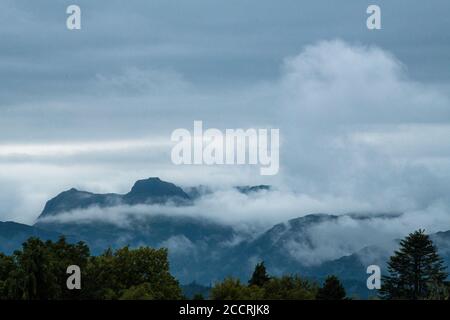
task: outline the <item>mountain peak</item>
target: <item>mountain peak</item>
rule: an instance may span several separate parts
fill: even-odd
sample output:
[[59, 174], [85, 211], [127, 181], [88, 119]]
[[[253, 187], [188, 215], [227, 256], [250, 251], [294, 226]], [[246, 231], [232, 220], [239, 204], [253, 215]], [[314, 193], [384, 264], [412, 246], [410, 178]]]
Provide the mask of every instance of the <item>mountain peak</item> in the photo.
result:
[[67, 212], [78, 209], [84, 209], [92, 206], [105, 207], [111, 207], [122, 203], [131, 205], [142, 204], [162, 204], [171, 201], [177, 204], [187, 203], [191, 199], [181, 188], [172, 183], [166, 182], [157, 177], [149, 177], [151, 178], [136, 181], [130, 192], [124, 195], [111, 193], [107, 194], [98, 194], [85, 191], [81, 191], [75, 188], [62, 192], [47, 202], [39, 218], [43, 217], [56, 215], [63, 212]]
[[271, 191], [272, 189], [272, 187], [268, 185], [258, 185], [254, 186], [236, 186], [235, 189], [237, 189], [240, 193], [247, 194], [256, 193], [262, 191]]
[[159, 177], [150, 177], [146, 179], [137, 180], [134, 184], [131, 191], [136, 188], [154, 186], [162, 184], [167, 182], [162, 181]]
[[189, 196], [179, 187], [172, 183], [166, 182], [157, 177], [149, 177], [151, 178], [136, 181], [132, 188], [130, 192], [124, 196], [124, 200], [129, 204], [146, 203], [161, 203], [165, 202], [171, 198], [177, 198], [180, 200], [189, 200]]

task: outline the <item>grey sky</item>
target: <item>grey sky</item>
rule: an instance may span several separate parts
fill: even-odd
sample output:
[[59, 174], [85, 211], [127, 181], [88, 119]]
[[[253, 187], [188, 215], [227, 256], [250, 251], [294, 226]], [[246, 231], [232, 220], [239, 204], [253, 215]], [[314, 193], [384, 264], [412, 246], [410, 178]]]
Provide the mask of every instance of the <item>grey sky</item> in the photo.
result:
[[[272, 183], [289, 187], [324, 204], [331, 198], [330, 204], [317, 207], [340, 212], [338, 202], [346, 209], [371, 207], [382, 210], [422, 210], [448, 198], [445, 191], [450, 189], [448, 135], [450, 131], [450, 31], [450, 2], [445, 0], [430, 1], [392, 0], [363, 1], [359, 0], [277, 1], [272, 0], [106, 1], [2, 0], [0, 8], [0, 218], [31, 222], [49, 197], [72, 186], [100, 192], [126, 192], [135, 179], [156, 175], [183, 184], [210, 183], [222, 184], [251, 183]], [[228, 128], [279, 126], [284, 137], [280, 176], [264, 179], [248, 168], [223, 168], [173, 167], [170, 162], [168, 140], [172, 130], [182, 127], [190, 128], [196, 119], [205, 121], [208, 127]], [[68, 31], [65, 26], [66, 7], [74, 2], [82, 8], [82, 31]], [[365, 25], [367, 5], [379, 4], [382, 10], [382, 31], [368, 31]]]
[[83, 31], [71, 33], [65, 29], [65, 8], [74, 1], [57, 1], [45, 0], [37, 2], [4, 0], [2, 4], [2, 12], [0, 18], [2, 95], [4, 99], [15, 101], [33, 97], [54, 96], [90, 90], [89, 82], [98, 74], [113, 74], [129, 67], [144, 69], [172, 69], [184, 75], [188, 80], [208, 84], [232, 86], [236, 83], [273, 78], [278, 75], [280, 62], [286, 57], [298, 54], [304, 46], [318, 40], [340, 38], [347, 41], [378, 45], [390, 51], [406, 64], [412, 77], [432, 81], [449, 80], [450, 76], [441, 66], [449, 63], [448, 51], [450, 44], [448, 15], [450, 3], [444, 0], [437, 0], [426, 4], [422, 1], [399, 0], [375, 1], [382, 7], [383, 31], [371, 32], [365, 28], [366, 8], [371, 1], [352, 0], [342, 1], [327, 0], [313, 1], [286, 0], [281, 2], [265, 0], [226, 1], [208, 0], [175, 1], [171, 0], [133, 1], [129, 4], [119, 1], [76, 1], [83, 11]]

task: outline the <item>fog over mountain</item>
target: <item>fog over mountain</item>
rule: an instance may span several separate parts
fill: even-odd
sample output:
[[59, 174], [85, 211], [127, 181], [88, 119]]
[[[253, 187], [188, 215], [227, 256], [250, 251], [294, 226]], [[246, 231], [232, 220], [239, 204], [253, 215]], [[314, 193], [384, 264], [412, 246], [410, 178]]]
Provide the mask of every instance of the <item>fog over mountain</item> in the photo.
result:
[[[177, 276], [186, 281], [196, 278], [209, 282], [213, 275], [199, 267], [207, 256], [213, 270], [221, 269], [224, 275], [235, 270], [242, 278], [258, 260], [265, 259], [274, 273], [295, 270], [316, 276], [348, 266], [347, 280], [352, 281], [351, 272], [372, 261], [383, 261], [400, 237], [422, 227], [447, 250], [447, 232], [450, 228], [450, 87], [448, 31], [450, 2], [441, 1], [425, 6], [417, 0], [381, 0], [383, 28], [376, 32], [368, 31], [365, 24], [367, 3], [356, 0], [345, 1], [336, 6], [333, 0], [320, 0], [312, 2], [251, 0], [209, 1], [138, 0], [126, 7], [122, 1], [101, 2], [81, 0], [83, 29], [73, 33], [65, 28], [66, 3], [50, 1], [3, 0], [0, 6], [0, 220], [4, 250], [10, 250], [27, 236], [35, 234], [50, 238], [64, 234], [89, 241], [97, 253], [109, 245], [149, 245], [169, 247]], [[174, 165], [171, 160], [171, 133], [180, 127], [192, 131], [195, 120], [202, 121], [205, 129], [280, 129], [280, 170], [276, 176], [261, 176], [257, 165]], [[223, 265], [226, 260], [243, 266], [239, 271]], [[185, 267], [186, 256], [193, 257]]]
[[[450, 174], [450, 148], [447, 141], [450, 131], [450, 75], [448, 71], [448, 40], [443, 30], [448, 30], [448, 1], [438, 1], [425, 8], [421, 1], [380, 1], [384, 26], [380, 32], [369, 32], [365, 24], [367, 4], [357, 0], [346, 1], [335, 7], [332, 0], [322, 0], [306, 3], [290, 0], [282, 4], [264, 0], [215, 2], [200, 0], [186, 2], [137, 0], [130, 7], [119, 1], [104, 3], [81, 0], [77, 3], [83, 10], [83, 29], [76, 33], [65, 29], [66, 5], [49, 0], [33, 3], [21, 0], [6, 0], [1, 3], [0, 98], [0, 219], [33, 223], [46, 200], [63, 190], [73, 188], [101, 193], [125, 193], [133, 182], [144, 177], [157, 176], [182, 186], [209, 185], [223, 187], [266, 184], [298, 194], [328, 212], [369, 211], [429, 212], [449, 204]], [[170, 160], [171, 134], [177, 127], [192, 130], [193, 120], [201, 120], [208, 128], [280, 128], [281, 142], [280, 173], [274, 177], [261, 177], [256, 167], [236, 166], [174, 166]]]
[[[12, 143], [2, 145], [0, 156], [3, 169], [0, 176], [2, 192], [2, 218], [26, 222], [34, 220], [46, 199], [60, 190], [74, 186], [100, 192], [126, 192], [127, 185], [150, 172], [181, 185], [211, 184], [215, 187], [239, 185], [269, 184], [296, 194], [286, 204], [304, 212], [314, 208], [329, 212], [367, 211], [382, 212], [434, 212], [440, 208], [447, 210], [450, 185], [450, 151], [446, 138], [450, 132], [450, 114], [448, 91], [409, 79], [405, 67], [386, 50], [349, 44], [342, 41], [328, 41], [308, 46], [297, 56], [284, 62], [283, 73], [279, 79], [270, 83], [258, 84], [247, 90], [233, 93], [231, 104], [237, 106], [245, 102], [246, 112], [236, 120], [234, 109], [224, 108], [224, 116], [229, 118], [220, 125], [211, 113], [193, 113], [182, 120], [175, 117], [158, 135], [153, 129], [146, 138], [83, 142]], [[280, 127], [282, 140], [280, 173], [273, 177], [261, 177], [254, 166], [174, 166], [170, 160], [170, 129], [178, 126], [190, 129], [195, 118], [203, 118], [208, 127]], [[211, 93], [200, 104], [198, 89], [192, 88], [183, 93], [184, 101], [205, 108], [212, 106], [219, 108], [225, 97], [219, 93]], [[142, 110], [133, 104], [134, 99], [118, 100], [106, 107], [105, 102], [93, 98], [97, 108], [112, 110], [119, 104], [126, 105], [128, 112]], [[87, 114], [87, 104], [71, 105], [69, 100], [63, 107], [71, 118]], [[138, 100], [151, 107], [155, 94], [142, 93]], [[180, 108], [179, 103], [174, 102], [171, 108]], [[137, 85], [133, 78], [128, 83]], [[275, 116], [266, 118], [271, 112]], [[224, 193], [224, 203], [228, 194]]]
[[[113, 196], [109, 195], [110, 199], [114, 199], [106, 207], [100, 202], [93, 202], [91, 207], [61, 210], [57, 215], [49, 215], [45, 209], [37, 222], [41, 223], [69, 223], [83, 225], [100, 222], [110, 224], [119, 227], [132, 229], [135, 222], [156, 216], [160, 216], [202, 219], [223, 225], [232, 227], [243, 235], [253, 237], [260, 234], [276, 224], [313, 213], [322, 212], [332, 214], [334, 213], [315, 203], [308, 203], [308, 199], [297, 198], [292, 194], [287, 194], [277, 191], [262, 191], [249, 195], [243, 194], [235, 189], [218, 191], [204, 196], [188, 205], [178, 205], [171, 202], [164, 204], [142, 204], [130, 205], [116, 200]], [[306, 233], [314, 247], [296, 247], [296, 239], [289, 239], [284, 245], [288, 248], [291, 255], [306, 264], [312, 264], [351, 253], [365, 246], [385, 243], [389, 248], [391, 239], [400, 238], [419, 228], [424, 228], [431, 233], [447, 230], [450, 225], [450, 219], [446, 211], [438, 207], [433, 210], [412, 212], [407, 214], [392, 212], [359, 212], [348, 216], [348, 211], [330, 221], [326, 220], [309, 228]], [[79, 192], [70, 190], [66, 192]], [[80, 195], [74, 195], [77, 199]]]
[[[388, 251], [394, 248], [395, 240], [403, 237], [414, 230], [424, 228], [430, 233], [446, 231], [450, 223], [449, 215], [441, 208], [436, 208], [435, 211], [403, 213], [389, 212], [347, 212], [336, 215], [313, 206], [307, 207], [307, 201], [303, 200], [295, 195], [265, 187], [241, 187], [224, 190], [210, 190], [204, 194], [198, 192], [195, 198], [190, 196], [177, 186], [155, 177], [137, 181], [129, 193], [123, 195], [115, 194], [97, 194], [71, 189], [48, 201], [36, 224], [38, 227], [70, 235], [83, 235], [89, 238], [91, 234], [79, 230], [96, 230], [97, 224], [107, 231], [112, 238], [102, 239], [117, 245], [122, 242], [137, 245], [136, 240], [120, 238], [120, 234], [125, 234], [129, 237], [149, 221], [190, 221], [195, 224], [205, 224], [228, 230], [226, 237], [213, 245], [236, 245], [243, 241], [252, 241], [267, 232], [269, 241], [279, 242], [275, 250], [282, 250], [301, 265], [310, 266], [316, 265], [351, 254], [365, 247], [375, 245]], [[164, 245], [180, 250], [180, 246], [186, 247], [196, 247], [182, 229], [176, 232], [165, 227], [157, 231], [154, 227], [147, 230], [143, 228], [141, 236], [145, 238], [160, 235], [159, 240], [152, 238], [153, 244]], [[138, 201], [128, 199], [136, 199], [136, 195], [140, 196]], [[318, 212], [329, 213], [310, 215]], [[213, 231], [208, 229], [207, 235]], [[297, 225], [296, 220], [302, 223]]]
[[[278, 207], [268, 207], [268, 203], [279, 201], [286, 202], [283, 193], [268, 186], [238, 186], [228, 190], [227, 202], [222, 202], [224, 190], [216, 190], [203, 186], [184, 189], [155, 177], [137, 181], [127, 194], [97, 194], [72, 188], [59, 194], [47, 202], [34, 227], [9, 222], [0, 224], [0, 251], [13, 252], [28, 236], [38, 236], [44, 239], [55, 239], [63, 234], [71, 241], [86, 241], [95, 255], [110, 247], [116, 248], [126, 245], [137, 247], [142, 245], [168, 248], [172, 272], [185, 284], [192, 282], [207, 284], [231, 275], [245, 280], [257, 262], [263, 260], [272, 274], [298, 273], [305, 277], [321, 281], [329, 274], [336, 274], [342, 279], [349, 293], [365, 297], [370, 294], [365, 285], [365, 270], [368, 265], [377, 264], [384, 269], [387, 259], [398, 246], [398, 240], [413, 230], [426, 226], [444, 258], [450, 262], [450, 231], [438, 232], [434, 229], [448, 225], [448, 214], [433, 222], [439, 222], [440, 226], [432, 225], [429, 220], [420, 222], [402, 213], [390, 213], [362, 212], [337, 215], [321, 213], [307, 214], [293, 218], [278, 216], [279, 222], [268, 225], [269, 218], [258, 219], [258, 213]], [[239, 218], [236, 212], [248, 213]], [[269, 216], [276, 217], [274, 211]]]

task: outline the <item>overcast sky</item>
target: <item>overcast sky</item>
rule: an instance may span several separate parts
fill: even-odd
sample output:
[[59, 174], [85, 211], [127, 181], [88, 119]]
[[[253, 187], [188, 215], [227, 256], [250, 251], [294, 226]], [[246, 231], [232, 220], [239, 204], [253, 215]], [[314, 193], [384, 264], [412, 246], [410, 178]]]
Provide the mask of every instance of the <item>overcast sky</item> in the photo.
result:
[[[442, 0], [428, 2], [407, 0], [372, 1], [356, 0], [277, 1], [271, 0], [196, 0], [182, 1], [162, 0], [106, 1], [1, 0], [0, 8], [0, 219], [32, 223], [49, 198], [72, 186], [97, 192], [127, 192], [136, 179], [155, 176], [184, 185], [208, 184], [225, 185], [267, 183], [288, 189], [318, 205], [305, 207], [311, 210], [338, 212], [357, 210], [426, 212], [428, 208], [448, 208], [450, 184], [450, 31], [450, 1]], [[192, 128], [194, 120], [203, 120], [206, 127], [229, 128], [280, 128], [282, 142], [280, 173], [274, 177], [261, 177], [257, 168], [173, 166], [170, 160], [170, 133], [177, 128]], [[382, 9], [382, 30], [370, 31], [366, 28], [366, 7], [374, 2]], [[82, 9], [82, 30], [66, 30], [66, 6], [75, 3]], [[288, 216], [280, 216], [280, 220], [296, 215], [291, 208]], [[291, 203], [301, 206], [297, 199]]]

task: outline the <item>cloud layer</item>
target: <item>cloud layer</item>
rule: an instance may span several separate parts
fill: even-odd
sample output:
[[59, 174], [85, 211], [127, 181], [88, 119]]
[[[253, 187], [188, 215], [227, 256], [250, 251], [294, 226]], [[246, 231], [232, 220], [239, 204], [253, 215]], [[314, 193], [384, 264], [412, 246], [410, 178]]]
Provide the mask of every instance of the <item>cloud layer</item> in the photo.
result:
[[[76, 99], [44, 106], [48, 112], [66, 113], [78, 127], [86, 126], [86, 132], [79, 131], [80, 137], [97, 127], [97, 135], [88, 143], [70, 138], [74, 133], [49, 124], [50, 119], [37, 117], [41, 107], [31, 108], [29, 104], [6, 112], [7, 117], [18, 116], [24, 111], [42, 126], [40, 142], [24, 144], [13, 142], [3, 143], [0, 153], [1, 181], [3, 199], [1, 218], [32, 222], [48, 198], [71, 186], [98, 192], [125, 192], [134, 180], [148, 176], [158, 176], [182, 185], [210, 184], [223, 187], [239, 184], [273, 184], [280, 190], [264, 197], [248, 199], [227, 191], [218, 192], [211, 198], [205, 197], [189, 214], [206, 214], [230, 222], [257, 220], [266, 225], [313, 212], [345, 213], [350, 211], [373, 212], [405, 212], [409, 218], [437, 229], [436, 221], [448, 212], [450, 181], [450, 155], [446, 138], [450, 130], [450, 113], [448, 92], [439, 87], [414, 81], [408, 77], [406, 68], [388, 52], [379, 48], [356, 45], [337, 40], [320, 42], [306, 47], [299, 55], [286, 59], [279, 79], [249, 85], [233, 91], [205, 89], [187, 81], [175, 72], [128, 70], [113, 76], [98, 75], [92, 82], [102, 91], [102, 97], [93, 94], [83, 101]], [[202, 119], [207, 126], [223, 129], [241, 127], [280, 127], [282, 138], [281, 170], [277, 177], [261, 178], [254, 167], [176, 167], [170, 163], [170, 131], [180, 127], [190, 128], [194, 119]], [[55, 132], [62, 132], [61, 138], [48, 141], [42, 139]], [[177, 208], [157, 208], [168, 213], [177, 214]], [[86, 214], [92, 218], [100, 214], [93, 209]], [[164, 114], [174, 111], [170, 121], [164, 120]], [[413, 222], [410, 227], [419, 225]]]

